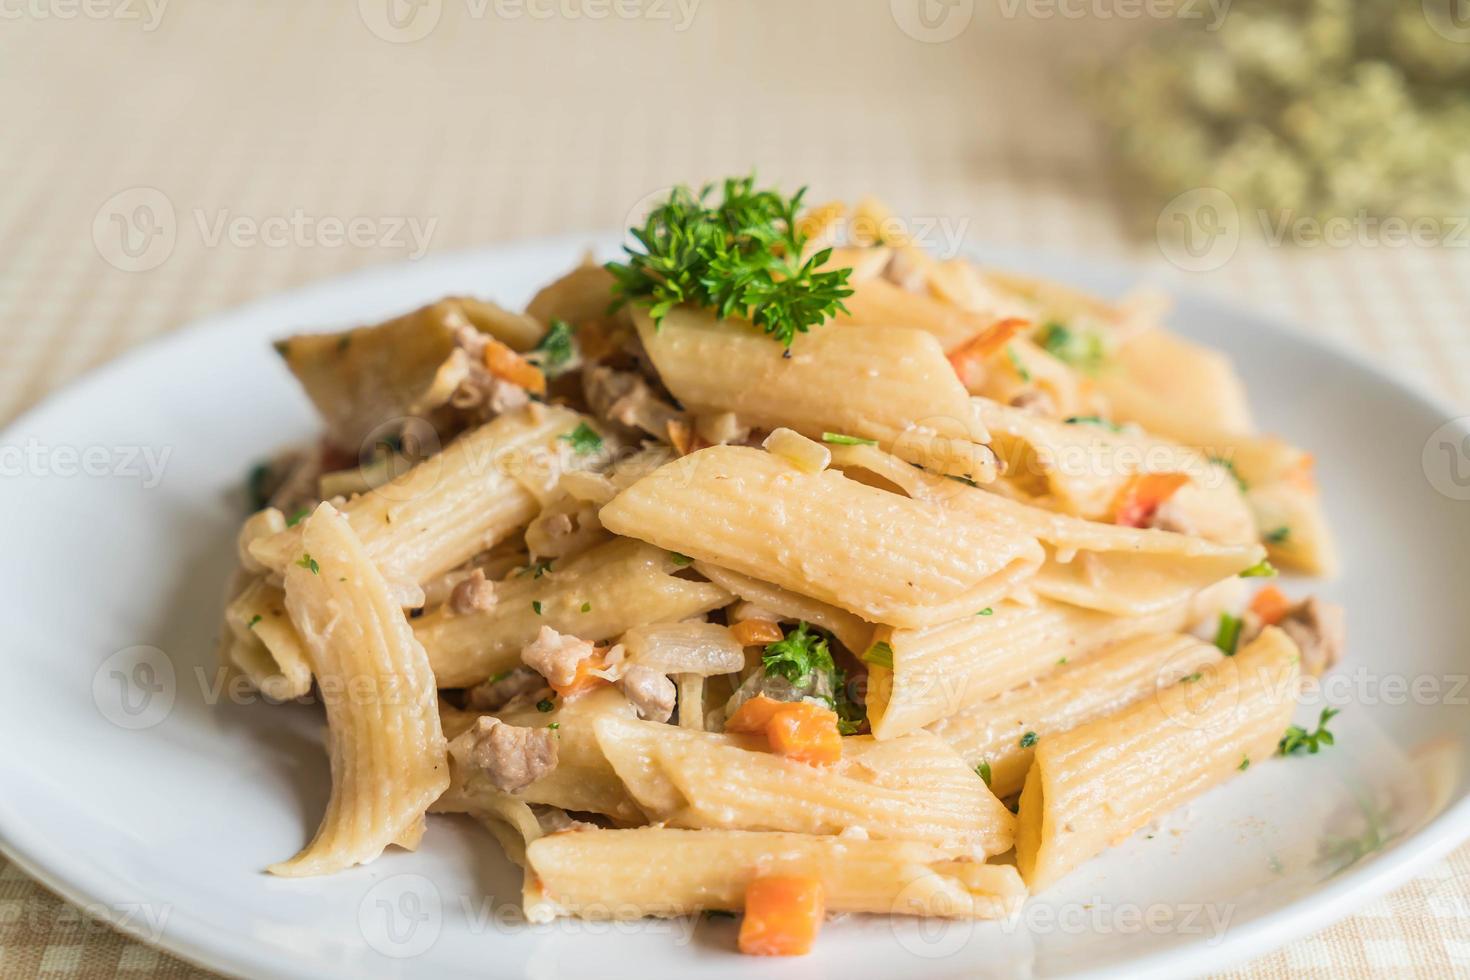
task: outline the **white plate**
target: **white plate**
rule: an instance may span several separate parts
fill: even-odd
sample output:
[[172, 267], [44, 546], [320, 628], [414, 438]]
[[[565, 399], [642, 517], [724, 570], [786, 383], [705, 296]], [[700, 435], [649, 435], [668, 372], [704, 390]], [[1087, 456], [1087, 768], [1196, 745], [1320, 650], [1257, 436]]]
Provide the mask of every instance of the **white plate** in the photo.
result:
[[[1464, 649], [1470, 630], [1470, 503], [1470, 460], [1463, 426], [1431, 436], [1452, 414], [1353, 358], [1216, 301], [1182, 296], [1172, 323], [1236, 357], [1264, 423], [1317, 452], [1320, 478], [1348, 572], [1320, 590], [1349, 607], [1351, 649], [1328, 699], [1347, 705], [1334, 726], [1339, 744], [1321, 755], [1263, 764], [1072, 876], [1013, 923], [940, 925], [857, 917], [828, 924], [812, 957], [759, 964], [732, 954], [734, 925], [720, 921], [526, 927], [513, 924], [517, 879], [485, 834], [468, 822], [437, 820], [419, 853], [391, 852], [369, 866], [326, 879], [273, 880], [260, 869], [298, 849], [323, 809], [328, 778], [318, 716], [308, 708], [234, 703], [213, 688], [213, 637], [241, 504], [236, 490], [251, 462], [315, 431], [311, 411], [267, 343], [294, 330], [369, 321], [448, 293], [477, 293], [515, 305], [577, 258], [581, 237], [495, 249], [362, 272], [218, 316], [124, 357], [20, 419], [0, 439], [8, 636], [0, 704], [0, 843], [8, 856], [66, 897], [183, 956], [228, 973], [289, 977], [437, 975], [848, 977], [1107, 974], [1172, 976], [1220, 967], [1327, 924], [1442, 855], [1470, 832], [1463, 761], [1470, 732]], [[990, 250], [981, 259], [1115, 295], [1135, 284], [1133, 274], [1078, 261]], [[1470, 882], [1447, 882], [1430, 914], [1466, 911]], [[159, 481], [149, 478], [142, 449], [165, 461]]]

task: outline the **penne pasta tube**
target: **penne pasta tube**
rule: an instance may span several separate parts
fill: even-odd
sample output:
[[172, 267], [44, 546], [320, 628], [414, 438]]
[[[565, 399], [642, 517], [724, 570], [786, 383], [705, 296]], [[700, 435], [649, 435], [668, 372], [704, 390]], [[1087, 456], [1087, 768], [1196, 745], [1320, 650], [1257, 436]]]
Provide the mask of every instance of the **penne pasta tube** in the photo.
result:
[[780, 587], [707, 562], [693, 562], [694, 570], [739, 598], [767, 610], [785, 619], [808, 622], [829, 631], [850, 651], [859, 654], [869, 648], [873, 626], [852, 613]]
[[388, 586], [346, 521], [330, 504], [322, 504], [304, 523], [302, 560], [286, 570], [285, 605], [306, 649], [326, 707], [333, 784], [327, 810], [312, 841], [292, 859], [270, 866], [270, 873], [288, 877], [328, 874], [371, 861], [395, 840], [416, 845], [418, 826], [428, 807], [449, 785], [446, 743], [440, 727], [433, 676], [400, 608], [393, 602]]
[[1222, 657], [1221, 649], [1187, 634], [1154, 633], [1119, 642], [1091, 656], [1058, 658], [1059, 669], [1039, 679], [974, 705], [927, 727], [973, 766], [988, 765], [991, 790], [1002, 799], [1019, 792], [1033, 756], [1032, 738], [1045, 739], [1112, 713], [1199, 672]]
[[843, 759], [830, 766], [814, 766], [772, 755], [762, 738], [689, 731], [617, 716], [598, 720], [596, 730], [600, 748], [650, 821], [674, 827], [836, 834], [858, 829], [875, 838], [914, 840], [979, 859], [1009, 850], [1013, 843], [1013, 816], [976, 775], [944, 742], [924, 732], [881, 743], [860, 735], [842, 739]]
[[629, 539], [615, 539], [569, 559], [555, 562], [547, 570], [525, 569], [495, 583], [495, 603], [488, 609], [461, 614], [445, 605], [413, 621], [415, 635], [426, 650], [440, 687], [468, 687], [519, 664], [521, 651], [545, 625], [596, 643], [611, 639], [633, 627], [650, 623], [680, 621], [729, 604], [732, 594], [717, 585], [678, 576], [678, 561], [669, 552]]
[[826, 432], [873, 440], [912, 463], [984, 483], [995, 478], [994, 456], [985, 445], [988, 437], [966, 393], [937, 343], [923, 332], [893, 325], [813, 332], [802, 336], [783, 357], [783, 348], [752, 326], [677, 307], [656, 327], [643, 309], [634, 313], [640, 336], [664, 383], [686, 409], [698, 415], [732, 411], [744, 424], [766, 429], [786, 427], [817, 440]]
[[853, 283], [853, 295], [845, 299], [846, 313], [838, 312], [835, 322], [862, 327], [902, 327], [920, 330], [935, 337], [945, 354], [959, 347], [994, 322], [994, 317], [987, 313], [975, 313], [956, 307], [929, 295], [911, 292], [885, 279], [875, 278]]
[[[439, 454], [427, 458], [405, 474], [345, 503], [341, 511], [389, 582], [420, 584], [452, 569], [488, 549], [531, 520], [540, 510], [537, 493], [557, 482], [569, 447], [558, 438], [576, 428], [583, 417], [564, 408], [534, 405], [516, 413], [502, 416], [455, 440]], [[279, 574], [300, 557], [300, 526], [250, 542], [250, 554], [265, 567]]]
[[530, 922], [547, 922], [559, 916], [611, 919], [678, 916], [704, 910], [738, 910], [744, 907], [746, 888], [754, 878], [772, 875], [816, 877], [822, 884], [826, 910], [957, 918], [1001, 918], [1016, 911], [1026, 892], [1014, 867], [951, 859], [941, 851], [922, 843], [782, 833], [651, 828], [549, 833], [532, 842], [526, 850], [530, 867], [524, 905]]
[[1033, 573], [1042, 555], [1036, 540], [1021, 531], [974, 518], [961, 510], [867, 486], [831, 470], [806, 472], [774, 454], [744, 447], [718, 446], [698, 451], [639, 480], [602, 508], [599, 517], [607, 529], [748, 575], [837, 606], [869, 621], [909, 627], [950, 619], [998, 600]]
[[872, 733], [879, 739], [890, 739], [923, 727], [1056, 670], [1061, 659], [1080, 660], [1106, 645], [1144, 633], [1178, 631], [1217, 614], [1223, 604], [1239, 599], [1239, 581], [1232, 578], [1155, 613], [1139, 616], [1114, 616], [1044, 599], [1031, 605], [1006, 601], [949, 622], [917, 629], [878, 629], [874, 641], [888, 644], [892, 658], [892, 669], [870, 662], [866, 700]]
[[1153, 820], [1273, 754], [1293, 714], [1300, 656], [1295, 645], [1279, 630], [1269, 629], [1236, 655], [1203, 668], [1197, 681], [1170, 686], [1122, 711], [1036, 742], [1035, 756], [1020, 797], [1016, 848], [1017, 866], [1032, 892], [1041, 892], [1081, 864]]

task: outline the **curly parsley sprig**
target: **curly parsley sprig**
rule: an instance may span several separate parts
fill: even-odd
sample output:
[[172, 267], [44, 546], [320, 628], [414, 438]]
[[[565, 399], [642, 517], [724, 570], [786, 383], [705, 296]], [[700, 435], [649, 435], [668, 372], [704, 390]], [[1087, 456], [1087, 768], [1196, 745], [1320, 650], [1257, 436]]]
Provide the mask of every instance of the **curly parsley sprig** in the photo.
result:
[[757, 190], [751, 177], [725, 179], [719, 204], [712, 203], [713, 185], [706, 185], [697, 194], [685, 186], [676, 187], [665, 202], [653, 209], [642, 227], [629, 230], [638, 245], [624, 247], [630, 260], [606, 264], [614, 279], [615, 307], [630, 301], [646, 306], [657, 324], [677, 305], [688, 304], [714, 310], [721, 318], [745, 318], [789, 348], [797, 335], [824, 322], [838, 311], [847, 312], [841, 301], [853, 292], [848, 285], [849, 269], [818, 271], [831, 255], [831, 249], [820, 250], [804, 261], [800, 258], [806, 241], [797, 221], [806, 188], [787, 198], [774, 190]]

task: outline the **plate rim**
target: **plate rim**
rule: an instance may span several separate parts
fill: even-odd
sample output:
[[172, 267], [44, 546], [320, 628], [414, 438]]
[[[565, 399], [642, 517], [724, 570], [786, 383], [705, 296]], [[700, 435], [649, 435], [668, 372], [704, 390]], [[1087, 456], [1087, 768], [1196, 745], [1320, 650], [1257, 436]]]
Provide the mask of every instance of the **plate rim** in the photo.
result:
[[[1186, 943], [1108, 967], [1061, 974], [1074, 979], [1110, 977], [1170, 977], [1228, 968], [1332, 925], [1412, 878], [1470, 838], [1470, 795], [1468, 791], [1398, 843], [1393, 849], [1350, 868], [1311, 892], [1244, 926], [1216, 944]], [[170, 912], [169, 927], [154, 938], [110, 908], [120, 895], [116, 876], [69, 857], [66, 848], [37, 834], [26, 835], [26, 821], [12, 819], [19, 809], [0, 800], [0, 853], [27, 877], [132, 940], [222, 975], [291, 978], [313, 977], [237, 933], [218, 931], [176, 904]], [[223, 333], [239, 321], [257, 319], [274, 307], [299, 305], [374, 278], [432, 266], [490, 264], [506, 254], [601, 249], [623, 238], [618, 232], [594, 231], [532, 237], [430, 254], [420, 259], [379, 262], [263, 295], [188, 320], [173, 329], [132, 346], [51, 391], [0, 429], [0, 442], [10, 442], [82, 387], [130, 370], [134, 363], [209, 334]], [[1368, 355], [1333, 336], [1307, 332], [1272, 313], [1185, 282], [1169, 282], [1168, 296], [1249, 319], [1267, 334], [1310, 345], [1391, 386], [1398, 395], [1446, 421], [1468, 417], [1438, 392], [1416, 383], [1406, 373], [1374, 362]], [[966, 243], [964, 253], [991, 261], [1005, 255], [1019, 265], [1049, 263], [1087, 263], [1092, 271], [1110, 280], [1152, 283], [1155, 279], [1134, 260], [1114, 255], [1099, 259], [1067, 251], [987, 242]]]

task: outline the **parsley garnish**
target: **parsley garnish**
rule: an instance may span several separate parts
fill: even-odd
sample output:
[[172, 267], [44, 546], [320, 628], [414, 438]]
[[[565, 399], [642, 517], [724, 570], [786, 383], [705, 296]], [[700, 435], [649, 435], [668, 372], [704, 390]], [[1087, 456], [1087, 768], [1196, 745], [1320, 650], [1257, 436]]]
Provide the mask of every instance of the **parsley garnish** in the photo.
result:
[[1276, 577], [1277, 571], [1268, 559], [1262, 559], [1261, 561], [1239, 573], [1239, 577], [1243, 578], [1266, 577]]
[[554, 704], [552, 700], [548, 698], [543, 698], [537, 702], [535, 707], [539, 712], [546, 713], [551, 712], [554, 708]]
[[1197, 672], [1192, 673], [1192, 674], [1185, 676], [1180, 679], [1180, 683], [1192, 683], [1201, 679], [1203, 673]]
[[547, 559], [534, 562], [518, 570], [517, 577], [524, 577], [528, 575], [535, 579], [539, 579], [544, 575], [551, 571], [551, 567], [554, 559]]
[[591, 611], [592, 607], [591, 602], [584, 602], [579, 609], [583, 613], [587, 613]]
[[575, 430], [557, 437], [561, 441], [568, 442], [577, 455], [588, 455], [599, 451], [603, 445], [603, 438], [585, 422], [581, 422]]
[[1068, 662], [1068, 658], [1064, 656], [1060, 658], [1056, 661], [1057, 665], [1066, 665]]
[[1233, 656], [1236, 652], [1244, 620], [1228, 613], [1221, 613], [1214, 644], [1227, 656]]
[[273, 476], [273, 470], [269, 463], [261, 462], [252, 467], [247, 478], [247, 492], [252, 512], [265, 508], [269, 503], [269, 491]]
[[719, 205], [712, 202], [713, 185], [707, 185], [697, 193], [682, 185], [650, 213], [643, 227], [629, 229], [638, 246], [625, 246], [630, 261], [605, 266], [614, 277], [615, 307], [631, 300], [647, 306], [656, 324], [676, 305], [689, 304], [714, 310], [721, 318], [739, 317], [750, 321], [789, 348], [796, 337], [840, 311], [847, 312], [841, 301], [853, 293], [847, 284], [851, 269], [817, 271], [831, 256], [831, 249], [822, 249], [803, 263], [800, 256], [806, 240], [797, 223], [805, 188], [788, 199], [775, 190], [756, 190], [752, 177], [725, 179]]
[[993, 607], [987, 607], [981, 610], [976, 613], [977, 616], [989, 616], [993, 615]]
[[1020, 378], [1022, 382], [1028, 383], [1032, 380], [1032, 376], [1029, 370], [1021, 360], [1012, 346], [1008, 345], [1006, 349], [1007, 356]]
[[555, 730], [559, 729], [559, 722], [551, 722], [546, 726], [548, 730]]
[[1278, 754], [1288, 755], [1304, 753], [1315, 754], [1319, 752], [1321, 746], [1325, 745], [1330, 746], [1336, 744], [1333, 735], [1326, 727], [1331, 718], [1339, 713], [1338, 709], [1326, 708], [1321, 711], [1316, 731], [1309, 733], [1298, 725], [1290, 726], [1280, 741], [1278, 747]]
[[1053, 321], [1046, 324], [1041, 328], [1037, 341], [1051, 355], [1076, 368], [1094, 374], [1102, 365], [1106, 358], [1106, 352], [1102, 337], [1098, 332], [1090, 330], [1082, 331], [1072, 329], [1061, 323]]
[[992, 774], [991, 767], [987, 759], [976, 766], [975, 771], [989, 788], [992, 784]]
[[676, 567], [685, 567], [692, 563], [693, 559], [686, 555], [676, 552], [671, 552], [672, 561]]
[[1251, 762], [1248, 756], [1243, 756], [1241, 762], [1238, 767], [1238, 771], [1244, 771], [1248, 769], [1251, 763]]
[[255, 614], [247, 624], [247, 629], [253, 629], [254, 626], [261, 621], [263, 617], [259, 614]]
[[531, 606], [535, 614], [539, 616], [542, 614], [542, 604], [540, 600], [532, 600]]
[[1286, 526], [1282, 526], [1269, 532], [1264, 535], [1263, 539], [1266, 543], [1279, 544], [1286, 542], [1290, 534], [1290, 528]]
[[286, 527], [293, 527], [312, 513], [309, 506], [300, 509], [289, 518], [286, 523]]
[[577, 352], [574, 337], [574, 328], [561, 319], [553, 319], [547, 331], [533, 349], [540, 367], [547, 377], [555, 377], [565, 371]]
[[489, 683], [493, 684], [503, 680], [509, 676], [513, 672], [510, 670], [506, 670], [497, 673], [489, 678]]
[[320, 566], [318, 562], [309, 555], [309, 553], [304, 553], [300, 559], [295, 564], [299, 567], [305, 568], [313, 574], [319, 574], [320, 570]]
[[1106, 428], [1114, 432], [1122, 432], [1122, 426], [1096, 415], [1087, 416], [1071, 416], [1064, 419], [1065, 423], [1073, 425], [1086, 424]]
[[1037, 744], [1038, 736], [1034, 731], [1028, 731], [1020, 738], [1019, 745], [1022, 748], [1030, 748]]
[[831, 432], [822, 432], [822, 441], [829, 444], [855, 446], [878, 446], [877, 440], [857, 437]]
[[1240, 491], [1244, 492], [1248, 490], [1248, 485], [1244, 479], [1240, 476], [1232, 460], [1214, 456], [1207, 457], [1209, 462], [1222, 467], [1226, 469], [1237, 484]]
[[767, 645], [764, 649], [762, 661], [767, 674], [782, 677], [796, 687], [808, 687], [815, 671], [832, 673], [835, 667], [826, 638], [811, 630], [807, 623], [802, 621], [781, 640]]
[[871, 646], [863, 655], [861, 659], [865, 662], [892, 670], [894, 665], [893, 658], [893, 650], [890, 644], [884, 641], [879, 641]]

